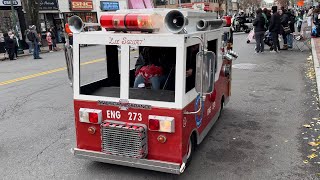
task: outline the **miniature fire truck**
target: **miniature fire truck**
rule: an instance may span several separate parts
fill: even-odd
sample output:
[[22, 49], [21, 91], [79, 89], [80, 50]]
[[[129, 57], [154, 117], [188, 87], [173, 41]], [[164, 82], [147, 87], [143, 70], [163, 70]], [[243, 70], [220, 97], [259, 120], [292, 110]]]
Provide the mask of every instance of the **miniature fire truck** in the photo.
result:
[[[69, 26], [73, 34], [73, 63], [67, 62], [74, 67], [69, 68], [73, 76], [75, 123], [76, 131], [76, 146], [73, 150], [76, 157], [113, 164], [128, 166], [177, 174], [183, 173], [185, 169], [190, 163], [196, 146], [200, 144], [220, 115], [231, 94], [231, 83], [232, 61], [238, 57], [231, 49], [232, 33], [225, 20], [217, 19], [215, 14], [192, 10], [178, 9], [146, 9], [142, 10], [123, 10], [102, 15], [100, 19], [100, 24], [103, 30], [94, 32], [80, 32], [85, 25], [79, 17], [75, 16], [69, 19]], [[105, 54], [106, 76], [100, 80], [81, 84], [82, 77], [80, 73], [80, 60], [84, 55], [80, 52], [83, 44], [92, 45], [88, 48], [94, 48], [96, 44], [103, 45]], [[137, 87], [135, 84], [137, 80], [137, 69], [130, 67], [132, 47], [135, 47], [138, 59], [146, 49], [155, 53], [149, 55], [149, 60], [160, 59], [165, 65], [161, 74], [164, 79], [156, 89], [146, 80]]]

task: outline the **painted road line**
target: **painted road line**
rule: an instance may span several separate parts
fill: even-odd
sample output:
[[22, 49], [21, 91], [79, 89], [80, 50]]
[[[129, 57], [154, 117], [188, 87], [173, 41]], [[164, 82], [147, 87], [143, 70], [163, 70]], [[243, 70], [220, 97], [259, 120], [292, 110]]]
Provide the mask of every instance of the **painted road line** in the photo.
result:
[[[0, 81], [0, 86], [9, 84], [21, 81], [30, 79], [35, 78], [37, 77], [46, 75], [61, 71], [63, 71], [67, 69], [66, 67], [63, 67], [59, 68], [38, 73], [33, 74], [17, 78], [1, 82]], [[80, 64], [81, 66], [95, 63], [100, 62], [105, 60], [105, 58], [99, 58], [101, 59], [91, 60], [93, 61], [84, 62]]]

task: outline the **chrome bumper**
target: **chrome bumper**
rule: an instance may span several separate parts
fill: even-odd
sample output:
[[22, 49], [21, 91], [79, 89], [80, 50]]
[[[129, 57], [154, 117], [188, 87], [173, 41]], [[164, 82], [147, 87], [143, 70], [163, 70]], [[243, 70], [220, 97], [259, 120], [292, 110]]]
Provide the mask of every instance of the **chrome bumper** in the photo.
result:
[[107, 163], [120, 165], [151, 170], [169, 173], [176, 174], [180, 174], [184, 171], [185, 167], [185, 162], [181, 165], [177, 163], [174, 163], [161, 161], [142, 159], [138, 159], [126, 157], [111, 155], [110, 155], [103, 153], [94, 151], [84, 150], [76, 148], [73, 148], [74, 154], [77, 158], [88, 159], [95, 161], [103, 162]]

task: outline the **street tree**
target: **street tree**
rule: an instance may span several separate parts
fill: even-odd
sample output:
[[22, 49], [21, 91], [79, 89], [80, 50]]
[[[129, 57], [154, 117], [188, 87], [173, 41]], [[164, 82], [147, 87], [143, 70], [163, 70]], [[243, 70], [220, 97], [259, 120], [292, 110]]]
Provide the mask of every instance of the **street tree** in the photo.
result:
[[276, 0], [274, 1], [282, 7], [288, 7], [289, 5], [289, 0]]
[[219, 15], [220, 16], [222, 16], [222, 4], [224, 4], [225, 0], [218, 0], [219, 10], [218, 9]]
[[27, 24], [30, 25], [36, 25], [36, 26], [38, 30], [40, 29], [39, 18], [39, 8], [40, 0], [24, 0], [26, 12], [27, 20]]
[[260, 7], [261, 3], [261, 0], [241, 0], [240, 2], [239, 0], [239, 5], [240, 9], [247, 9], [249, 7], [255, 8], [256, 7]]

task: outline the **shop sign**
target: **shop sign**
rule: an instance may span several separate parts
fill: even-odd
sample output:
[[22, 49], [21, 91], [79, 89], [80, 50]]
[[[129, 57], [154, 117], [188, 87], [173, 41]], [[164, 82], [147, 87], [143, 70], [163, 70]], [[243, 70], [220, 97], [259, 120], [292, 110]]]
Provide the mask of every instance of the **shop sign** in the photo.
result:
[[71, 10], [93, 10], [93, 4], [92, 0], [71, 0]]
[[58, 10], [58, 1], [56, 0], [40, 0], [39, 9], [40, 10]]
[[[11, 0], [0, 0], [0, 6], [11, 6]], [[21, 0], [12, 0], [14, 6], [21, 6]]]
[[103, 11], [114, 11], [119, 10], [119, 2], [109, 1], [100, 1], [100, 9]]

